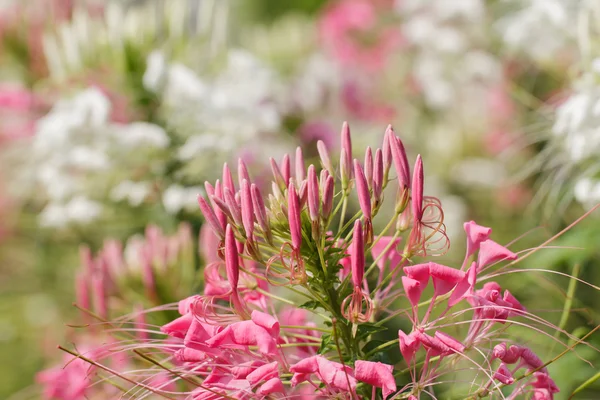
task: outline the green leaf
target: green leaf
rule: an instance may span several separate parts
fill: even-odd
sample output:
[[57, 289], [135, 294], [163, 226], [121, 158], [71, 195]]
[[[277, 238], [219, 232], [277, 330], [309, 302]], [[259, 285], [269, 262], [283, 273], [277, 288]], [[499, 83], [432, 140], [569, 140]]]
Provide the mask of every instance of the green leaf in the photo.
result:
[[322, 338], [321, 345], [318, 351], [318, 354], [323, 354], [328, 352], [333, 348], [332, 335], [328, 334], [326, 334], [322, 336]]
[[299, 306], [299, 308], [301, 308], [309, 310], [314, 310], [320, 307], [321, 306], [319, 302], [312, 300], [311, 300]]
[[371, 323], [365, 323], [358, 325], [357, 333], [356, 337], [358, 341], [365, 338], [377, 332], [380, 332], [389, 329], [385, 326], [376, 325]]

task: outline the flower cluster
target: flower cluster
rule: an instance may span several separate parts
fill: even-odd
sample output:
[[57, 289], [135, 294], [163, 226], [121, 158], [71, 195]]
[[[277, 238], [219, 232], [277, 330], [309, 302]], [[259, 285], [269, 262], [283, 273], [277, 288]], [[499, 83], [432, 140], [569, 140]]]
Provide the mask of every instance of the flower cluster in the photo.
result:
[[[322, 167], [307, 166], [300, 148], [293, 159], [286, 154], [280, 162], [271, 159], [273, 178], [270, 192], [266, 198], [250, 175], [244, 162], [239, 160], [237, 181], [226, 163], [220, 180], [206, 184], [207, 197], [197, 198], [207, 224], [200, 241], [207, 254], [204, 294], [185, 298], [175, 306], [180, 316], [157, 329], [133, 327], [124, 331], [144, 333], [145, 337], [123, 338], [114, 346], [113, 353], [131, 351], [154, 365], [140, 374], [107, 367], [102, 361], [107, 354], [91, 357], [76, 352], [72, 353], [123, 381], [123, 391], [144, 396], [151, 393], [167, 398], [213, 399], [230, 398], [405, 398], [416, 399], [434, 395], [434, 387], [461, 368], [475, 373], [463, 392], [467, 397], [500, 393], [506, 385], [513, 389], [510, 399], [529, 392], [537, 399], [551, 399], [558, 390], [545, 368], [546, 364], [517, 336], [511, 336], [508, 329], [514, 323], [543, 332], [535, 326], [548, 324], [526, 310], [511, 293], [490, 280], [480, 287], [478, 283], [489, 279], [489, 272], [499, 261], [516, 260], [518, 255], [491, 239], [491, 229], [469, 222], [464, 225], [467, 241], [465, 260], [459, 268], [421, 259], [443, 254], [448, 247], [441, 202], [423, 194], [423, 163], [419, 155], [411, 171], [402, 141], [389, 126], [380, 149], [366, 149], [364, 162], [351, 159], [352, 143], [348, 124], [343, 125], [341, 137], [341, 156], [336, 168], [323, 142], [317, 143]], [[392, 187], [396, 190], [394, 216], [383, 230], [376, 232], [373, 224], [384, 201], [384, 192]], [[410, 329], [398, 329], [398, 338], [383, 342], [376, 339], [378, 333], [389, 329], [393, 320]], [[350, 197], [357, 197], [359, 208], [353, 216], [348, 206]]]

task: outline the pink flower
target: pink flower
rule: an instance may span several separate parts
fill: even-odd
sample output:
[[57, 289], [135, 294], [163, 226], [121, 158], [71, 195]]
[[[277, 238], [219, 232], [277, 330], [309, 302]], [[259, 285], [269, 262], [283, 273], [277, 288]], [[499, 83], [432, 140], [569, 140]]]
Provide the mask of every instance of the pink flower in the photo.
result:
[[398, 28], [382, 26], [378, 20], [377, 10], [372, 1], [360, 0], [340, 1], [327, 8], [321, 17], [319, 24], [319, 29], [325, 48], [335, 56], [341, 64], [347, 64], [353, 66], [358, 65], [370, 71], [376, 71], [382, 69], [385, 65], [389, 56], [403, 43]]
[[393, 376], [393, 366], [379, 362], [374, 362], [358, 360], [355, 363], [355, 376], [357, 380], [382, 389], [383, 397], [385, 399], [397, 389], [395, 380]]
[[276, 341], [274, 340], [278, 337], [279, 331], [279, 327], [278, 323], [270, 318], [266, 314], [254, 311], [252, 313], [252, 320], [238, 322], [227, 326], [221, 331], [211, 338], [206, 341], [207, 346], [214, 348], [237, 348], [244, 349], [250, 346], [258, 346], [259, 352], [266, 355], [273, 356], [277, 355]]
[[309, 379], [311, 374], [316, 374], [323, 383], [333, 389], [341, 390], [346, 392], [355, 390], [356, 386], [356, 379], [351, 368], [339, 363], [331, 361], [320, 355], [318, 355], [301, 360], [290, 368], [290, 372], [294, 373], [292, 380], [292, 385], [295, 386], [300, 383]]
[[[84, 360], [67, 355], [63, 358], [64, 366], [59, 366], [40, 372], [36, 377], [36, 381], [43, 386], [43, 399], [78, 400], [84, 398], [86, 391], [90, 386], [91, 382], [90, 376], [94, 368]], [[89, 354], [85, 354], [89, 358], [93, 358]]]
[[[380, 258], [377, 262], [378, 267], [382, 273], [385, 266], [387, 262], [390, 270], [394, 270], [398, 266], [402, 260], [402, 254], [398, 252], [397, 247], [402, 239], [400, 238], [395, 239], [393, 244], [391, 244], [393, 238], [390, 236], [384, 236], [379, 239], [379, 241], [373, 245], [372, 244], [371, 251], [372, 257], [375, 259]], [[382, 255], [383, 251], [389, 246], [390, 246], [388, 250]]]

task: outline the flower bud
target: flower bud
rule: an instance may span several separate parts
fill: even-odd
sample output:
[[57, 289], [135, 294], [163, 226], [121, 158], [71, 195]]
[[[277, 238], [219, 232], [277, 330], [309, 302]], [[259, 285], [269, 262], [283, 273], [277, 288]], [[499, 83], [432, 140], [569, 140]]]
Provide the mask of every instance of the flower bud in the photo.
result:
[[317, 148], [321, 161], [323, 168], [327, 170], [332, 177], [334, 174], [334, 170], [332, 165], [331, 162], [328, 151], [323, 141], [319, 140], [317, 143]]
[[305, 177], [305, 164], [302, 149], [301, 147], [297, 147], [296, 151], [295, 162], [295, 177], [298, 182], [304, 181]]
[[246, 164], [245, 163], [240, 157], [238, 160], [238, 179], [240, 187], [241, 188], [243, 180], [247, 180], [249, 184], [251, 181]]
[[302, 240], [302, 234], [300, 202], [296, 190], [294, 183], [290, 182], [288, 189], [288, 217], [293, 249], [299, 250], [301, 246]]

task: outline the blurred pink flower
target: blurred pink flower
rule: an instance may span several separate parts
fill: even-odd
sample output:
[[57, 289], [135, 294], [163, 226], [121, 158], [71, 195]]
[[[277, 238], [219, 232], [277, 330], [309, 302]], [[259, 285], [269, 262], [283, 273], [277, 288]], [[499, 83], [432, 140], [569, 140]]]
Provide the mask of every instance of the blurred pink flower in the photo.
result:
[[378, 2], [363, 0], [345, 0], [334, 3], [326, 8], [319, 21], [319, 29], [324, 48], [329, 52], [343, 65], [359, 66], [370, 71], [377, 71], [383, 69], [389, 56], [403, 44], [399, 29], [382, 25], [378, 13], [377, 3], [381, 4], [381, 9], [388, 8], [388, 2]]
[[0, 143], [16, 139], [32, 136], [35, 128], [35, 116], [36, 100], [32, 92], [15, 84], [2, 84], [0, 87]]
[[362, 120], [371, 121], [386, 121], [393, 120], [396, 114], [394, 107], [383, 103], [377, 103], [371, 94], [356, 82], [351, 81], [346, 81], [343, 86], [341, 94], [343, 104], [347, 111], [354, 117]]

